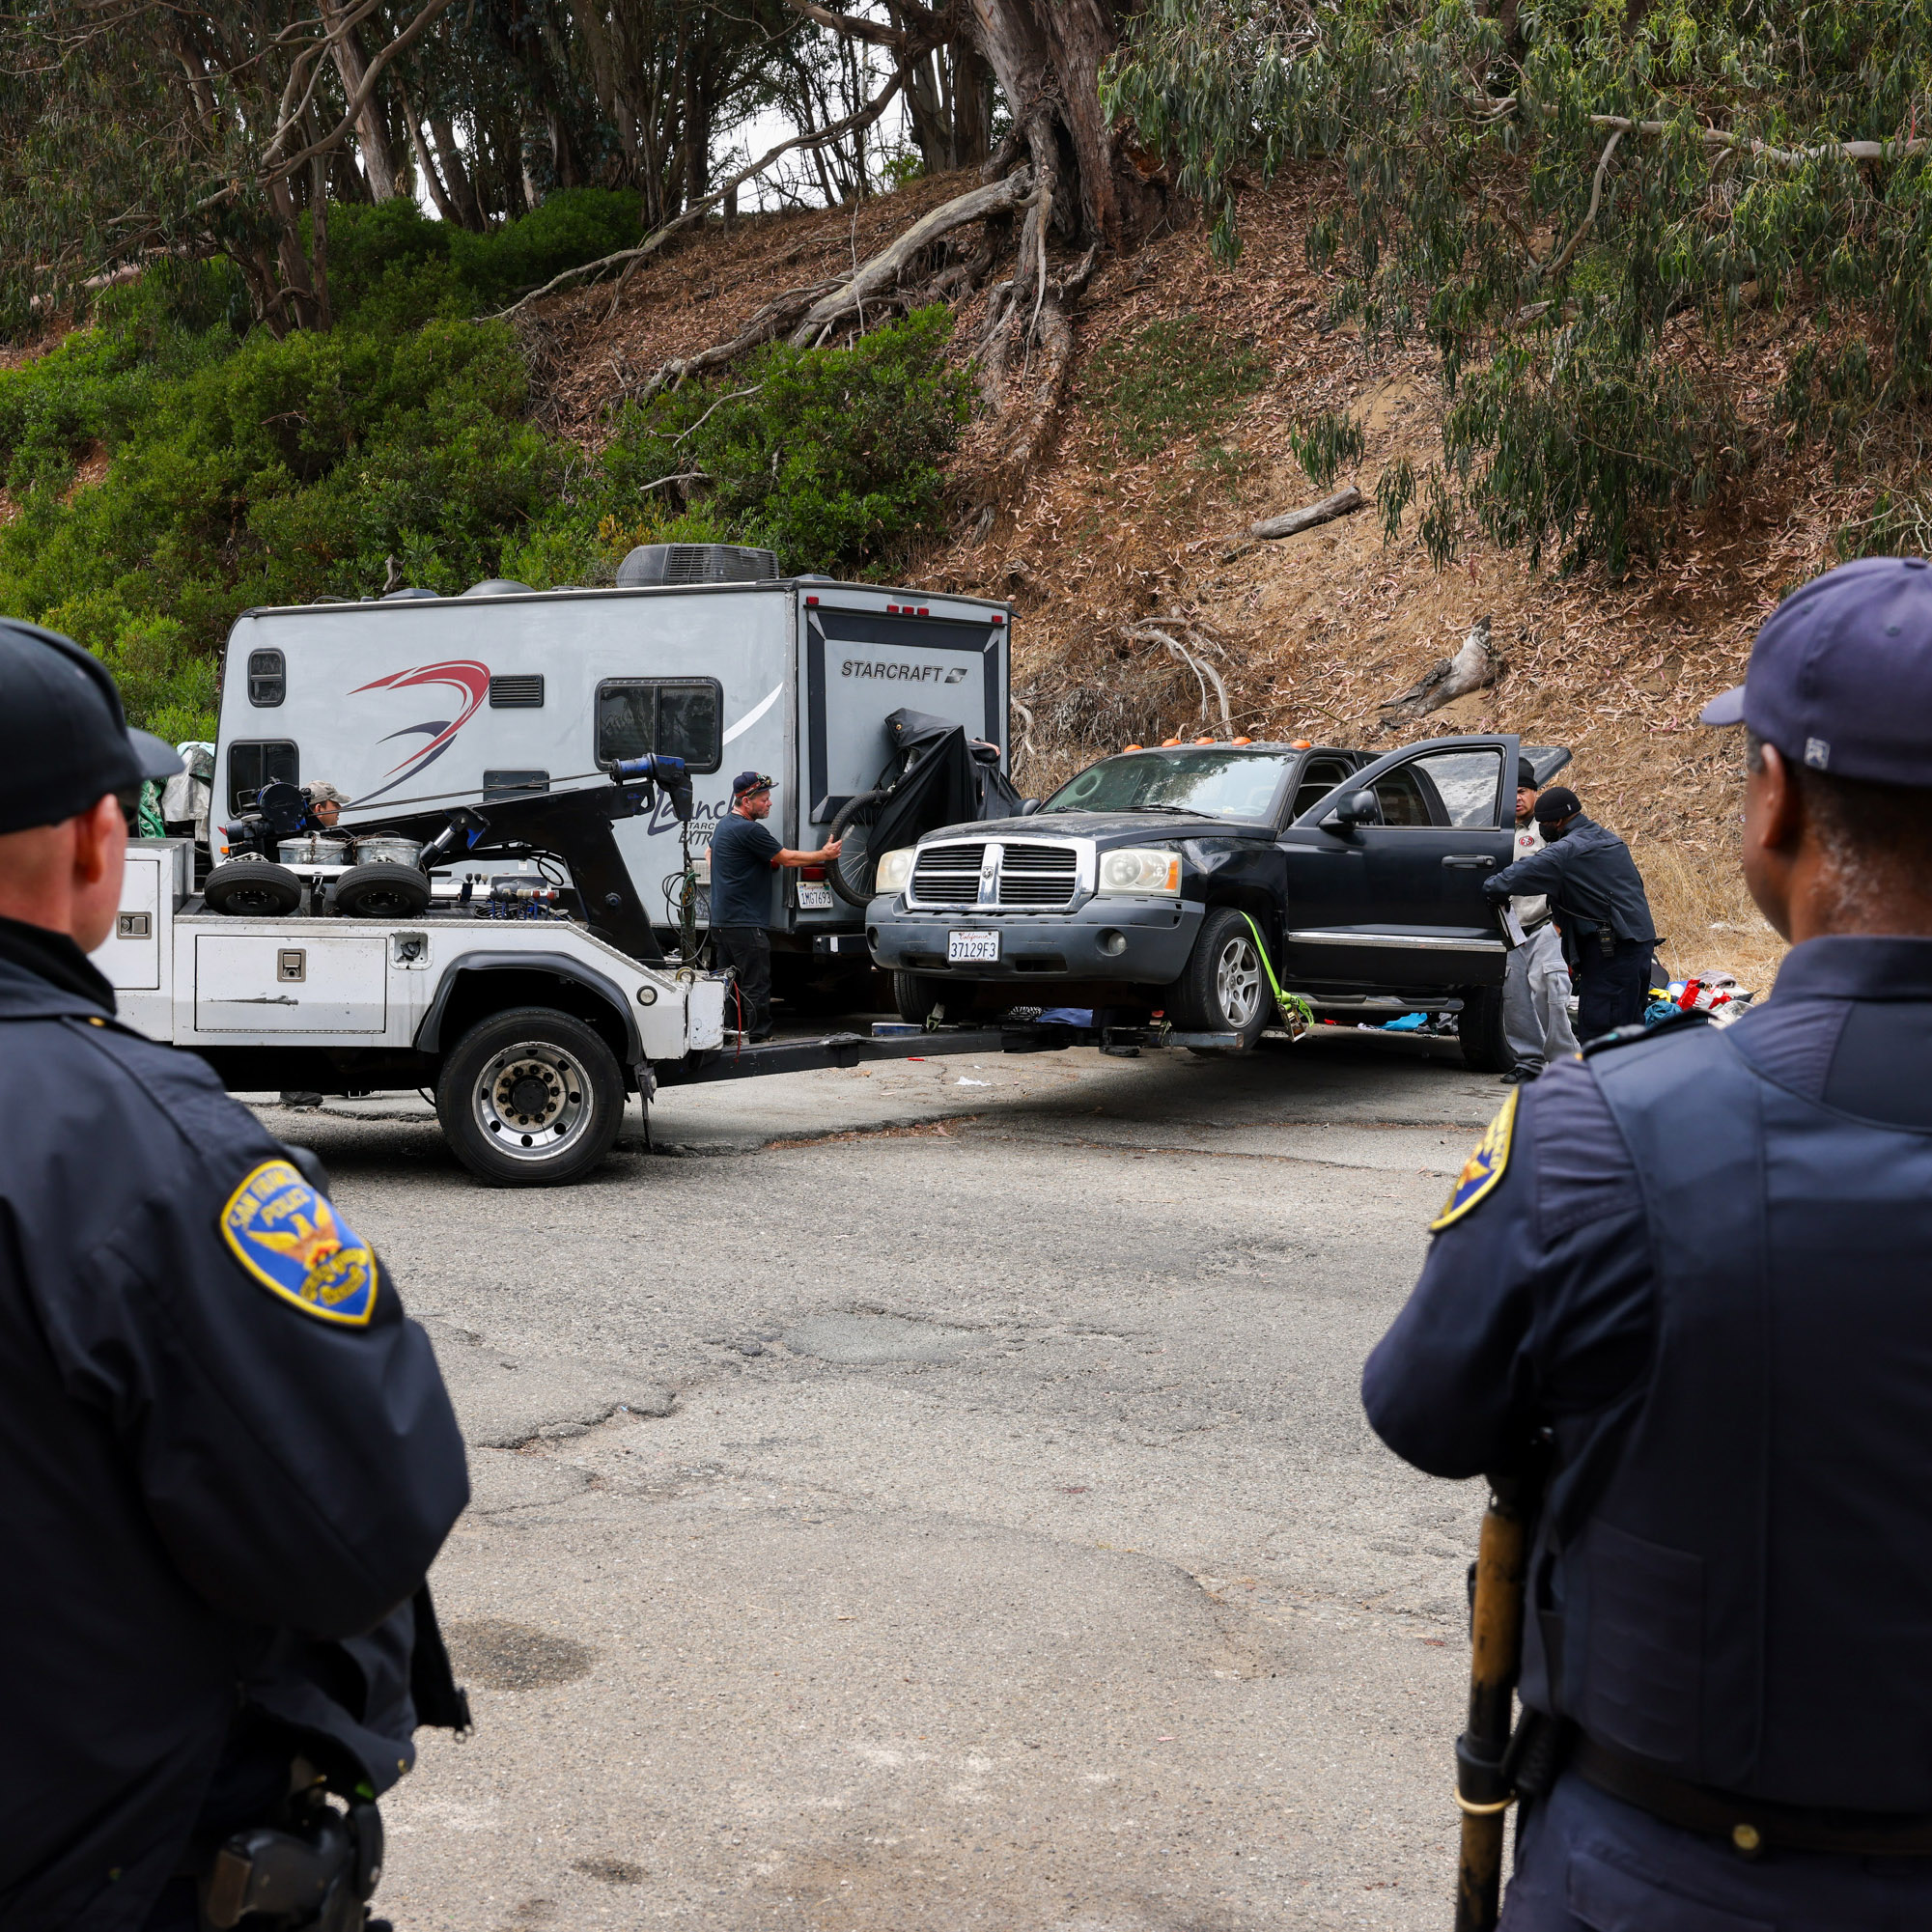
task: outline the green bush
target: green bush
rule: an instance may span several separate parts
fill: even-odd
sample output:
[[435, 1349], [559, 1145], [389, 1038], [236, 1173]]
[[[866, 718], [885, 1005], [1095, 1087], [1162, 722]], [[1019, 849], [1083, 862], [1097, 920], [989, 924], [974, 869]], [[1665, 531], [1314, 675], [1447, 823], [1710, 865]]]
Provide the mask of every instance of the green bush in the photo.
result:
[[647, 500], [648, 487], [663, 477], [698, 472], [704, 503], [717, 522], [742, 542], [774, 547], [787, 572], [818, 572], [873, 563], [896, 538], [938, 526], [942, 504], [941, 462], [954, 445], [970, 407], [968, 379], [944, 360], [952, 318], [938, 305], [862, 337], [851, 349], [799, 350], [774, 345], [721, 380], [658, 396], [648, 407], [627, 409], [603, 460], [607, 508], [619, 514]]
[[[15, 514], [0, 527], [0, 609], [72, 634], [115, 669], [135, 720], [176, 739], [212, 734], [215, 653], [242, 608], [379, 593], [393, 556], [406, 581], [450, 594], [493, 574], [540, 585], [609, 581], [618, 559], [636, 542], [730, 540], [772, 546], [790, 570], [875, 567], [895, 539], [938, 522], [942, 462], [967, 412], [966, 380], [946, 367], [947, 312], [930, 310], [840, 350], [769, 350], [727, 378], [627, 411], [608, 449], [594, 459], [528, 423], [525, 365], [508, 325], [464, 319], [496, 274], [494, 300], [572, 252], [603, 247], [636, 212], [630, 198], [583, 191], [551, 198], [559, 213], [484, 238], [455, 236], [397, 204], [345, 211], [330, 224], [350, 317], [331, 332], [234, 335], [224, 274], [178, 277], [103, 304], [96, 324], [0, 378], [0, 469]], [[98, 444], [110, 458], [103, 480], [75, 490], [75, 460]], [[646, 485], [678, 470], [702, 472], [689, 502]]]

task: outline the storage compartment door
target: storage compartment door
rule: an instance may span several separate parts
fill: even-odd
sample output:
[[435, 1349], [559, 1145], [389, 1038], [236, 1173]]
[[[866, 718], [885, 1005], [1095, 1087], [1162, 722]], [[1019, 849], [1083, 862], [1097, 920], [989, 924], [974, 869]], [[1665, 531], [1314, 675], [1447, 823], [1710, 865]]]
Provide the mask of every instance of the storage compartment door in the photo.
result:
[[321, 937], [298, 932], [288, 934], [198, 934], [195, 942], [194, 1029], [197, 1036], [320, 1034], [355, 1035], [381, 1034], [386, 1024], [387, 934]]
[[[116, 924], [108, 938], [91, 955], [94, 964], [119, 992], [158, 991], [161, 985], [161, 944], [164, 923], [161, 909], [162, 854], [129, 853], [126, 859]], [[166, 874], [172, 886], [175, 862], [172, 853], [166, 854]]]

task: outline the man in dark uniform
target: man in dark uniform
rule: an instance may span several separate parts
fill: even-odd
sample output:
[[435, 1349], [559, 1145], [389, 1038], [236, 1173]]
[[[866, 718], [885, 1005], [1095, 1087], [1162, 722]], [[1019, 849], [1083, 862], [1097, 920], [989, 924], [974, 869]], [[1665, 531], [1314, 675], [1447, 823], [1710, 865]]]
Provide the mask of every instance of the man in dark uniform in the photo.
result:
[[1498, 906], [1513, 895], [1546, 894], [1579, 976], [1578, 1036], [1584, 1040], [1641, 1019], [1648, 997], [1653, 951], [1657, 938], [1640, 876], [1624, 840], [1582, 814], [1576, 792], [1555, 786], [1537, 797], [1533, 818], [1545, 841], [1543, 849], [1487, 878], [1484, 893]]
[[1705, 723], [1749, 725], [1743, 866], [1753, 899], [1793, 945], [1768, 1001], [1722, 1029], [1693, 1015], [1599, 1041], [1512, 1095], [1451, 1192], [1417, 1289], [1363, 1372], [1365, 1409], [1383, 1440], [1416, 1467], [1444, 1477], [1523, 1473], [1542, 1438], [1553, 1469], [1530, 1556], [1522, 1699], [1556, 1723], [1557, 1770], [1525, 1809], [1501, 1924], [1518, 1932], [1864, 1932], [1932, 1925], [1932, 568], [1887, 558], [1832, 571], [1784, 602], [1756, 640], [1746, 686], [1712, 702]]
[[[329, 1927], [359, 1927], [381, 1851], [373, 1800], [409, 1766], [416, 1723], [461, 1722], [423, 1577], [468, 1495], [462, 1444], [432, 1352], [378, 1259], [328, 1199], [319, 1162], [275, 1141], [198, 1060], [117, 1024], [113, 991], [86, 957], [115, 926], [126, 833], [121, 798], [177, 767], [166, 745], [126, 728], [113, 681], [90, 654], [49, 633], [0, 620], [0, 706], [13, 744], [0, 775], [0, 1652], [11, 1662], [0, 1764], [0, 1926], [115, 1932], [233, 1923], [271, 1869], [310, 1858], [324, 1874]], [[307, 1909], [245, 1923], [289, 1928], [318, 1922]], [[326, 1789], [356, 1805], [351, 1827], [322, 1802]]]

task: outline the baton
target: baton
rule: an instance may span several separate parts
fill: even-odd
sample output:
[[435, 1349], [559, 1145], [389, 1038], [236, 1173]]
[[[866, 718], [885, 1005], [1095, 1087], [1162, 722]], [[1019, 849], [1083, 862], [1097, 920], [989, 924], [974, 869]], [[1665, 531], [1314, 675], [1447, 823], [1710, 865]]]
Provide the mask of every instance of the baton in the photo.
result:
[[1494, 1932], [1498, 1918], [1505, 1814], [1515, 1796], [1502, 1772], [1511, 1733], [1513, 1698], [1520, 1668], [1532, 1486], [1518, 1478], [1493, 1477], [1472, 1575], [1471, 1630], [1472, 1654], [1467, 1727], [1456, 1743], [1456, 1800], [1462, 1818], [1454, 1932]]

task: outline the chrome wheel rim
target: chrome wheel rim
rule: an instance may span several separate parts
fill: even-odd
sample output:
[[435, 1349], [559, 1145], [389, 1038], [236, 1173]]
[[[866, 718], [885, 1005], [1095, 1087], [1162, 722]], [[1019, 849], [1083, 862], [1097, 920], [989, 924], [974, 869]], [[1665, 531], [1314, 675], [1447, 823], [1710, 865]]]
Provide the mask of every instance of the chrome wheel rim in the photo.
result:
[[522, 1042], [507, 1047], [492, 1056], [479, 1075], [473, 1091], [473, 1115], [487, 1141], [514, 1160], [533, 1162], [551, 1161], [581, 1139], [590, 1128], [594, 1107], [590, 1077], [584, 1064], [569, 1050], [546, 1042]]
[[1222, 1016], [1235, 1031], [1245, 1030], [1252, 1022], [1261, 1004], [1261, 973], [1258, 958], [1249, 939], [1237, 936], [1227, 939], [1217, 958], [1215, 979], [1218, 1000]]

